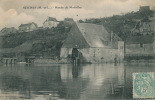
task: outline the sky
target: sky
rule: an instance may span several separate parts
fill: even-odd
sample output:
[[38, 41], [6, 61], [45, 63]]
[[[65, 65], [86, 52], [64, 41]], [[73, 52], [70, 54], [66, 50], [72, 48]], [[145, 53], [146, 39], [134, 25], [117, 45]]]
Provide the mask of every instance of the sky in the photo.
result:
[[[114, 15], [118, 15], [123, 14], [134, 11], [138, 11], [140, 6], [149, 6], [152, 8], [150, 9], [155, 9], [155, 0], [0, 0], [0, 30], [5, 27], [14, 27], [18, 29], [18, 26], [21, 24], [25, 24], [30, 22], [34, 22], [38, 24], [38, 26], [42, 26], [43, 22], [48, 18], [46, 17], [54, 17], [59, 21], [60, 21], [67, 17], [72, 18], [75, 20], [90, 18], [94, 18], [107, 17]], [[41, 7], [41, 9], [24, 9], [24, 7]], [[48, 7], [50, 9], [45, 9], [44, 7]], [[75, 8], [70, 8], [71, 7], [77, 7]], [[54, 7], [59, 7], [59, 9], [57, 8]], [[67, 7], [69, 8], [65, 8], [66, 7]], [[61, 10], [60, 8], [61, 6]]]

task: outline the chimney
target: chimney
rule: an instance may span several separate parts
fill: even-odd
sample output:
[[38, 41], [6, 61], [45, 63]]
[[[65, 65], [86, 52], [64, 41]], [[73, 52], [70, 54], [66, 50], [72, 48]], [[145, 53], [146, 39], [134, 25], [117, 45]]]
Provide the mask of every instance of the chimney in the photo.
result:
[[110, 41], [112, 44], [113, 40], [113, 31], [111, 31], [110, 37]]

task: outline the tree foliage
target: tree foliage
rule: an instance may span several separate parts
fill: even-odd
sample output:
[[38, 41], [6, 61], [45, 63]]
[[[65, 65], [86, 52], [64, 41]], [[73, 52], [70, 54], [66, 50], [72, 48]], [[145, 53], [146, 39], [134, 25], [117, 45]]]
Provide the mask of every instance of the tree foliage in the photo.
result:
[[122, 38], [124, 40], [131, 34], [131, 30], [134, 28], [137, 23], [138, 20], [142, 20], [143, 21], [149, 19], [147, 18], [153, 16], [153, 14], [154, 12], [150, 10], [148, 11], [143, 11], [133, 12], [127, 13], [123, 15], [113, 15], [112, 17], [100, 18], [95, 18], [87, 19], [84, 21], [80, 20], [79, 22], [90, 23], [102, 25], [106, 28], [109, 32], [112, 31]]
[[66, 29], [64, 24], [63, 23], [62, 21], [57, 27], [49, 29], [50, 28], [43, 29], [45, 28], [29, 32], [20, 32], [8, 34], [3, 36], [2, 47], [5, 48], [14, 48], [21, 45], [22, 44], [26, 42], [33, 41], [40, 41], [38, 42], [34, 44], [33, 43], [32, 53], [37, 52], [42, 52], [48, 50], [59, 51], [62, 45], [63, 40], [67, 37], [68, 33], [70, 30], [70, 28], [68, 28]]

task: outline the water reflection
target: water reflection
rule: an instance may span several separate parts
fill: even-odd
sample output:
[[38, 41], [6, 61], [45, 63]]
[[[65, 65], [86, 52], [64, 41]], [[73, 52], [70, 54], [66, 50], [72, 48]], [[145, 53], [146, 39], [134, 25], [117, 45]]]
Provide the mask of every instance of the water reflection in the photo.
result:
[[116, 66], [113, 64], [94, 64], [74, 66], [65, 64], [64, 65], [42, 66], [30, 66], [16, 65], [12, 66], [6, 65], [8, 66], [1, 65], [0, 68], [0, 100], [23, 100], [27, 99], [34, 100], [74, 100], [101, 100], [120, 99], [124, 100], [125, 99], [132, 99], [132, 73], [135, 72], [150, 72], [155, 71], [154, 64], [140, 64], [134, 63], [136, 64], [121, 64]]

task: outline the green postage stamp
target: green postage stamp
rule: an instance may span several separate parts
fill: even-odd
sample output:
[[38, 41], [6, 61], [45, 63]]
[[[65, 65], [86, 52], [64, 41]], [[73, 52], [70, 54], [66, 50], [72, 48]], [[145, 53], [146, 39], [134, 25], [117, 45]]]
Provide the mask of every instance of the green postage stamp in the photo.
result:
[[139, 73], [133, 73], [133, 98], [155, 98], [155, 90], [154, 92], [155, 88], [154, 75], [154, 73], [152, 72], [147, 72], [143, 73], [141, 72]]

